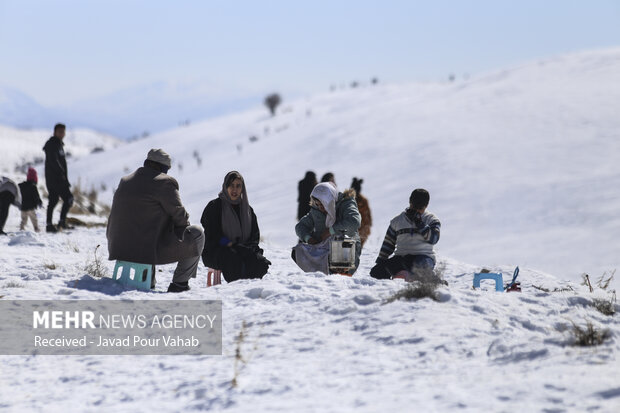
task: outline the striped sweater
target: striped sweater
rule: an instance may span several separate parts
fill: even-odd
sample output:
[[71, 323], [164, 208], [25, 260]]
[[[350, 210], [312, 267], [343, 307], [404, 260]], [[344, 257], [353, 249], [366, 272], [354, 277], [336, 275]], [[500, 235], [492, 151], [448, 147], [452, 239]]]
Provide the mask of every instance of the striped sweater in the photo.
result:
[[413, 218], [409, 217], [413, 215], [406, 210], [392, 220], [385, 236], [378, 259], [388, 259], [393, 253], [400, 256], [411, 255], [425, 255], [435, 260], [435, 255], [432, 247], [439, 241], [441, 224], [438, 218], [430, 212], [426, 212]]

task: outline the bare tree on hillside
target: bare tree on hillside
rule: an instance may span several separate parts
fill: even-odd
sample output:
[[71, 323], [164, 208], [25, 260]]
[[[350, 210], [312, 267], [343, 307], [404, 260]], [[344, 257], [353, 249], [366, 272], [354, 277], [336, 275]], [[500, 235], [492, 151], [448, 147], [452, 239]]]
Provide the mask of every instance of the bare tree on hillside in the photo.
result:
[[274, 117], [276, 108], [280, 105], [282, 100], [281, 99], [280, 95], [276, 93], [274, 93], [269, 95], [265, 98], [264, 103], [268, 108], [270, 110], [272, 117], [273, 115]]

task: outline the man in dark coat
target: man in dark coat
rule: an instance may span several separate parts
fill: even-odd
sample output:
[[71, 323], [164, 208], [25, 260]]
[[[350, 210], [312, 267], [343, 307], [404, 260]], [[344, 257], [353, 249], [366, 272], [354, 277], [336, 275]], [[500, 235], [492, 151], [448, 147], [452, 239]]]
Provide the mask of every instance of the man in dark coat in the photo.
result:
[[131, 174], [122, 178], [114, 195], [107, 231], [109, 260], [119, 260], [147, 264], [166, 264], [178, 262], [172, 281], [167, 292], [179, 292], [189, 290], [189, 278], [195, 278], [204, 242], [203, 229], [196, 225], [190, 226], [189, 215], [182, 204], [177, 181], [166, 174], [171, 165], [170, 155], [160, 149], [151, 149], [143, 166]]
[[[47, 224], [46, 229], [47, 232], [57, 232], [58, 228], [68, 229], [69, 227], [66, 222], [66, 216], [74, 200], [70, 190], [70, 184], [68, 178], [67, 167], [64, 149], [65, 124], [56, 124], [54, 128], [54, 134], [46, 143], [43, 149], [46, 155], [45, 166], [45, 170], [46, 184], [48, 192]], [[54, 226], [52, 222], [54, 209], [60, 198], [64, 201], [61, 209], [58, 227]]]
[[299, 181], [298, 186], [298, 210], [297, 219], [300, 220], [304, 216], [310, 211], [310, 195], [312, 191], [317, 184], [317, 179], [315, 173], [311, 171], [307, 171], [303, 180]]

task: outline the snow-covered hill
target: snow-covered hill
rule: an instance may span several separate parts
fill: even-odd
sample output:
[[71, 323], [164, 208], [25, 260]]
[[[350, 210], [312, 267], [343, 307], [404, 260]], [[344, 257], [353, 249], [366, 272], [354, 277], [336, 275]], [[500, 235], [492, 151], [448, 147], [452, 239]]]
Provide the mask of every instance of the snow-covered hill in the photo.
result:
[[[190, 291], [173, 296], [164, 292], [173, 275], [174, 265], [158, 266], [156, 291], [147, 293], [123, 288], [108, 278], [94, 279], [85, 269], [98, 245], [105, 252], [107, 245], [103, 227], [50, 235], [21, 232], [0, 239], [0, 299], [221, 299], [223, 304], [223, 356], [0, 356], [0, 411], [161, 411], [288, 412], [479, 411], [616, 412], [620, 405], [619, 361], [620, 307], [616, 302], [613, 317], [595, 310], [595, 299], [611, 300], [612, 294], [597, 288], [593, 293], [573, 281], [582, 270], [596, 276], [618, 267], [620, 224], [619, 163], [620, 49], [563, 56], [454, 84], [388, 85], [336, 92], [285, 104], [273, 119], [263, 108], [175, 129], [70, 163], [71, 179], [87, 187], [108, 187], [99, 197], [108, 199], [121, 176], [141, 165], [150, 147], [162, 147], [175, 158], [171, 174], [179, 179], [181, 195], [196, 224], [205, 204], [217, 195], [226, 172], [237, 168], [246, 178], [250, 201], [258, 216], [266, 255], [274, 263], [263, 280], [245, 280], [206, 289], [203, 265]], [[362, 177], [375, 222], [355, 277], [302, 273], [290, 259], [290, 247], [295, 243], [296, 183], [308, 169], [334, 172], [341, 189], [355, 176]], [[431, 190], [431, 209], [443, 222], [438, 255], [448, 287], [440, 287], [438, 300], [386, 301], [404, 285], [401, 281], [373, 280], [369, 275], [389, 219], [401, 211], [415, 186]], [[523, 293], [496, 293], [487, 285], [472, 291], [473, 273], [484, 267], [510, 275], [519, 263]], [[610, 337], [596, 347], [575, 347], [574, 325], [583, 327], [589, 322]], [[12, 207], [6, 231], [17, 231], [18, 215]], [[104, 262], [109, 275], [114, 263]]]
[[[278, 115], [272, 118], [262, 108], [161, 133], [115, 150], [83, 159], [71, 165], [72, 177], [96, 186], [106, 183], [108, 200], [121, 175], [140, 166], [151, 146], [165, 148], [176, 162], [171, 172], [180, 182], [182, 197], [196, 223], [206, 203], [217, 195], [226, 172], [237, 168], [247, 179], [250, 199], [257, 213], [265, 238], [280, 245], [293, 245], [298, 181], [307, 170], [315, 170], [319, 176], [328, 171], [334, 172], [340, 189], [348, 186], [353, 176], [364, 178], [363, 191], [369, 199], [374, 219], [371, 244], [380, 243], [390, 219], [405, 207], [412, 188], [425, 187], [431, 192], [430, 208], [442, 221], [442, 239], [437, 247], [442, 255], [481, 265], [510, 264], [537, 268], [564, 278], [577, 279], [583, 271], [595, 275], [620, 267], [620, 165], [620, 48], [555, 57], [451, 84], [386, 85], [330, 93], [284, 104]], [[248, 139], [253, 136], [259, 139], [253, 143]], [[196, 162], [195, 152], [203, 163]]]
[[[21, 129], [0, 125], [0, 145], [3, 153], [0, 159], [0, 173], [15, 173], [16, 169], [28, 164], [34, 164], [38, 166], [40, 176], [43, 176], [42, 162], [46, 159], [42, 148], [51, 135], [52, 123], [50, 130], [42, 129]], [[84, 128], [68, 128], [64, 139], [66, 152], [70, 154], [71, 158], [76, 159], [86, 156], [99, 149], [107, 150], [121, 146], [124, 142], [110, 135]]]

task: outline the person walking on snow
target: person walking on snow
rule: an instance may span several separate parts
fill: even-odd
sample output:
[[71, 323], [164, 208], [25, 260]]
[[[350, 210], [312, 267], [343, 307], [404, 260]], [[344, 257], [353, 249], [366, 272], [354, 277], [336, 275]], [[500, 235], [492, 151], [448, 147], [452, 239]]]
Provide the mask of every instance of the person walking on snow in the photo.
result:
[[21, 207], [21, 194], [18, 185], [12, 180], [7, 177], [3, 176], [0, 179], [0, 235], [7, 235], [4, 231], [4, 226], [8, 217], [9, 208], [11, 204], [17, 207]]
[[[60, 229], [72, 229], [66, 222], [67, 213], [75, 200], [70, 190], [71, 186], [68, 179], [67, 167], [63, 140], [65, 136], [65, 124], [55, 124], [53, 136], [48, 140], [43, 148], [46, 156], [45, 163], [45, 172], [46, 184], [48, 192], [48, 203], [46, 225], [46, 232], [56, 232]], [[54, 210], [60, 198], [63, 203], [60, 213], [60, 218], [57, 227], [52, 223]]]
[[259, 248], [260, 232], [256, 216], [249, 202], [244, 179], [238, 171], [231, 171], [225, 176], [221, 191], [216, 199], [209, 202], [203, 212], [201, 220], [206, 237], [202, 258], [205, 266], [216, 271], [220, 271], [228, 283], [241, 279], [262, 278], [267, 272], [271, 262], [263, 256], [263, 249]]
[[370, 230], [372, 225], [372, 217], [371, 212], [367, 198], [361, 194], [361, 184], [363, 183], [363, 179], [359, 179], [354, 177], [351, 186], [356, 192], [356, 197], [355, 197], [361, 217], [361, 225], [359, 231], [360, 236], [361, 240], [362, 249], [370, 234]]
[[[385, 238], [375, 265], [371, 270], [370, 275], [378, 279], [404, 278], [409, 279], [417, 275], [429, 273], [435, 267], [436, 259], [433, 247], [439, 240], [441, 223], [438, 218], [426, 210], [430, 200], [430, 194], [424, 189], [415, 189], [411, 194], [409, 200], [409, 207], [390, 222]], [[394, 256], [390, 258], [393, 252]]]
[[[295, 230], [298, 237], [302, 242], [311, 245], [317, 245], [324, 242], [334, 235], [342, 232], [356, 241], [356, 253], [354, 266], [348, 274], [353, 275], [358, 268], [361, 249], [361, 243], [358, 231], [361, 223], [361, 217], [355, 199], [355, 191], [350, 189], [341, 194], [330, 181], [316, 185], [311, 194], [311, 209], [296, 225]], [[295, 249], [291, 258], [298, 262]], [[317, 271], [322, 270], [317, 267]]]
[[30, 167], [27, 172], [27, 180], [19, 184], [19, 186], [22, 198], [21, 211], [21, 217], [20, 230], [24, 230], [29, 218], [31, 221], [35, 231], [40, 232], [36, 212], [37, 208], [42, 207], [42, 202], [37, 187], [38, 179], [37, 172], [34, 168]]
[[[166, 174], [171, 166], [170, 156], [161, 149], [150, 149], [143, 166], [131, 174], [122, 178], [114, 195], [106, 233], [108, 242], [109, 260], [117, 260], [156, 265], [178, 262], [167, 292], [181, 292], [189, 290], [189, 279], [196, 277], [197, 269], [204, 243], [204, 233], [200, 226], [190, 225], [189, 216], [180, 199], [179, 186], [176, 180]], [[155, 278], [153, 277], [151, 288], [155, 288]]]

